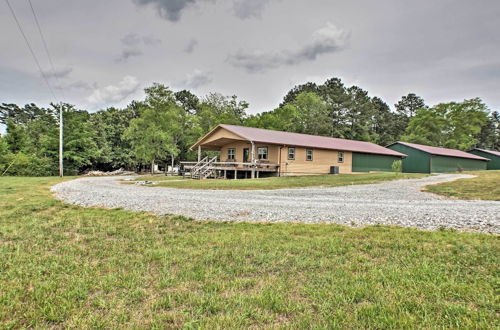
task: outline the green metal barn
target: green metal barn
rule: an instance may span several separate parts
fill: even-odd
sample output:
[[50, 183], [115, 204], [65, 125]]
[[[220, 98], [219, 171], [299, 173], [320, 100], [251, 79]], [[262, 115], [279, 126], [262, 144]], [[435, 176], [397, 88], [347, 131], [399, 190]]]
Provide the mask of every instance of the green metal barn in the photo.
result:
[[393, 162], [397, 160], [401, 160], [403, 158], [400, 156], [373, 154], [354, 152], [352, 154], [352, 171], [355, 172], [385, 171], [391, 171]]
[[423, 145], [398, 141], [386, 147], [388, 148], [409, 155], [403, 161], [403, 172], [416, 173], [428, 173], [455, 172], [461, 170], [486, 170], [489, 159], [458, 150]]
[[498, 151], [497, 151], [476, 148], [469, 151], [469, 153], [490, 159], [490, 160], [487, 165], [487, 169], [490, 170], [500, 170], [500, 152]]

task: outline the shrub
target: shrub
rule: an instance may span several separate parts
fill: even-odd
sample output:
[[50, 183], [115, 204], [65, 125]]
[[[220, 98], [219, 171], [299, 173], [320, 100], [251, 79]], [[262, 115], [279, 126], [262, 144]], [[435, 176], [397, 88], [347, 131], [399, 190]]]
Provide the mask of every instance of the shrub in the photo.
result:
[[48, 157], [40, 157], [19, 152], [20, 153], [14, 154], [9, 153], [0, 158], [0, 175], [5, 172], [5, 175], [16, 176], [47, 176], [56, 175], [58, 171], [57, 162]]
[[393, 162], [391, 167], [393, 172], [400, 173], [402, 172], [402, 160], [396, 160], [394, 161]]

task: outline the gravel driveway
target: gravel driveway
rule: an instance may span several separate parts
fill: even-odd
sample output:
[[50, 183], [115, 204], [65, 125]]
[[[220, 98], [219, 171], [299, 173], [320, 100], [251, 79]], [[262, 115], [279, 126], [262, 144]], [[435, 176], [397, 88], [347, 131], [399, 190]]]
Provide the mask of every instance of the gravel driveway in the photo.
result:
[[450, 199], [419, 191], [425, 185], [470, 177], [469, 175], [447, 174], [418, 179], [402, 180], [373, 184], [336, 187], [319, 187], [272, 190], [198, 190], [157, 187], [148, 187], [120, 183], [121, 177], [94, 177], [78, 179], [61, 183], [53, 187], [56, 197], [67, 202], [84, 206], [99, 206], [111, 208], [119, 207], [131, 210], [149, 211], [158, 214], [178, 214], [202, 220], [268, 222], [338, 223], [353, 226], [376, 224], [394, 225], [424, 229], [436, 229], [442, 227], [473, 231], [500, 233], [500, 202], [472, 200], [468, 201]]

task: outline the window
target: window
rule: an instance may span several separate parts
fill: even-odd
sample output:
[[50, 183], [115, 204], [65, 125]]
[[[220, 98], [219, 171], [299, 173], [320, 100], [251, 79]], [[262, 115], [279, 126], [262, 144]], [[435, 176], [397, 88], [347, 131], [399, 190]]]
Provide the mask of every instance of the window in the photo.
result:
[[290, 160], [294, 160], [295, 158], [295, 148], [293, 147], [289, 147], [288, 150], [288, 159]]
[[343, 163], [344, 161], [344, 152], [338, 152], [338, 161], [339, 163]]
[[306, 160], [308, 161], [312, 161], [313, 159], [313, 149], [306, 149]]
[[268, 148], [266, 147], [259, 147], [258, 150], [258, 159], [261, 160], [267, 160], [268, 158]]
[[235, 150], [234, 148], [230, 148], [228, 149], [227, 150], [227, 156], [228, 160], [235, 160]]

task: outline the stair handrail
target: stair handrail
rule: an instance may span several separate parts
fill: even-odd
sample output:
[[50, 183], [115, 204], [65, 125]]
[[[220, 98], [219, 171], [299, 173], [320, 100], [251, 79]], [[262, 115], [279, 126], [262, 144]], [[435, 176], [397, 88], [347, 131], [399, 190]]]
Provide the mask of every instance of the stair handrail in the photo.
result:
[[207, 161], [207, 162], [200, 167], [198, 171], [198, 175], [200, 179], [208, 177], [208, 175], [213, 169], [211, 165], [217, 160], [217, 156], [215, 156]]
[[[209, 160], [207, 155], [206, 157], [199, 161], [193, 168], [191, 172], [191, 177], [193, 177], [197, 175], [201, 178], [203, 176], [208, 172], [212, 170], [210, 165], [212, 165], [217, 160], [217, 156], [214, 157], [210, 159]], [[207, 168], [206, 169], [206, 170], [203, 169]]]
[[192, 167], [191, 171], [191, 175], [194, 175], [199, 170], [200, 166], [208, 161], [208, 156], [205, 157], [199, 161]]

